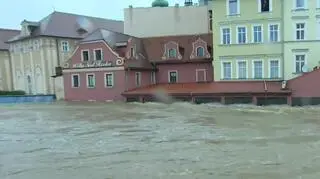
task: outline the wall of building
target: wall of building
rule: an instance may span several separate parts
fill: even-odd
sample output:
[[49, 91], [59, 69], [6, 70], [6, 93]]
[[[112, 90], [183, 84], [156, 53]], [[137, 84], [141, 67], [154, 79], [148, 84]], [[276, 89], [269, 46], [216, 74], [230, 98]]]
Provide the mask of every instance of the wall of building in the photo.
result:
[[[285, 7], [289, 7], [284, 9], [284, 32], [285, 30], [284, 39], [284, 49], [285, 53], [284, 60], [285, 58], [284, 78], [287, 80], [294, 78], [302, 74], [296, 71], [296, 55], [305, 55], [305, 65], [311, 69], [315, 66], [319, 65], [320, 61], [319, 57], [320, 55], [319, 47], [320, 43], [320, 3], [317, 3], [317, 1], [305, 1], [306, 3], [305, 9], [296, 9], [295, 1], [284, 1]], [[305, 23], [305, 30], [304, 32], [305, 36], [305, 40], [296, 40], [296, 23]]]
[[157, 65], [158, 71], [156, 76], [157, 82], [158, 83], [168, 83], [169, 81], [169, 72], [172, 71], [177, 71], [178, 73], [178, 83], [190, 83], [197, 82], [197, 71], [199, 71], [198, 75], [200, 75], [201, 71], [205, 71], [205, 78], [208, 82], [213, 80], [213, 71], [212, 64], [210, 63], [190, 63], [186, 64], [163, 64]]
[[179, 7], [157, 7], [135, 8], [128, 8], [124, 9], [124, 33], [127, 34], [138, 37], [149, 37], [162, 36], [179, 35], [198, 34], [209, 33], [209, 16], [208, 12], [211, 7], [207, 6], [181, 6]]
[[11, 77], [10, 62], [10, 55], [8, 51], [1, 51], [0, 49], [0, 90], [12, 90], [12, 81]]
[[[275, 60], [279, 61], [279, 79], [282, 78], [283, 55], [282, 34], [282, 6], [281, 1], [272, 0], [271, 12], [259, 12], [259, 1], [253, 0], [240, 1], [239, 13], [235, 15], [228, 15], [228, 8], [226, 0], [217, 0], [212, 2], [213, 4], [213, 15], [214, 19], [213, 28], [213, 39], [214, 59], [213, 64], [215, 68], [214, 73], [214, 79], [217, 81], [225, 80], [223, 74], [222, 64], [225, 62], [231, 63], [231, 79], [227, 80], [253, 80], [252, 69], [254, 60], [262, 61], [263, 65], [263, 78], [269, 80], [270, 78], [270, 60]], [[269, 24], [279, 24], [279, 38], [278, 42], [270, 42], [269, 37]], [[253, 38], [253, 26], [260, 25], [262, 29], [262, 42], [258, 43], [254, 43]], [[238, 78], [238, 61], [244, 61], [246, 64], [247, 77], [243, 79]], [[238, 44], [237, 39], [238, 36], [237, 31], [238, 27], [246, 27], [246, 43]], [[226, 28], [230, 29], [230, 44], [223, 44], [222, 37], [222, 28]], [[262, 79], [253, 79], [257, 81]]]
[[[153, 83], [152, 82], [151, 71], [127, 71], [126, 73], [127, 77], [126, 84], [126, 90], [129, 90], [141, 87], [144, 87], [149, 85]], [[140, 73], [141, 77], [141, 84], [139, 85], [137, 85], [136, 78], [136, 73]]]
[[[55, 91], [61, 89], [61, 80], [54, 80], [51, 76], [55, 75], [55, 67], [61, 64], [69, 58], [71, 53], [75, 50], [76, 40], [68, 39], [60, 39], [45, 37], [47, 38], [35, 38], [16, 42], [12, 43], [10, 48], [11, 54], [11, 59], [13, 75], [13, 86], [15, 90], [23, 90], [31, 94], [55, 94]], [[61, 45], [62, 41], [67, 41], [69, 44], [69, 51], [63, 51]], [[59, 89], [54, 89], [58, 86], [60, 86]], [[37, 41], [38, 45], [35, 44]]]

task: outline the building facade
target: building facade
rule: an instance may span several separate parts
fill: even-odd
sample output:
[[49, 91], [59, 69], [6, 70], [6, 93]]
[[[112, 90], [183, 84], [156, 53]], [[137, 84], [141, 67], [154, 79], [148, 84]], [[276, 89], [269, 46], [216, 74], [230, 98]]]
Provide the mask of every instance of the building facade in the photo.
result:
[[93, 33], [80, 41], [71, 58], [64, 65], [63, 74], [65, 94], [65, 99], [69, 101], [123, 101], [126, 99], [122, 94], [127, 91], [143, 88], [149, 86], [155, 86], [161, 84], [205, 83], [212, 81], [213, 72], [212, 65], [212, 56], [211, 52], [212, 44], [212, 36], [207, 34], [184, 36], [174, 36], [147, 38], [138, 38], [120, 33], [109, 31], [105, 29], [98, 29]]
[[305, 0], [297, 0], [295, 1], [284, 1], [285, 5], [284, 12], [284, 32], [285, 30], [284, 39], [284, 60], [285, 58], [284, 72], [285, 76], [283, 77], [287, 80], [300, 76], [304, 72], [311, 71], [315, 67], [320, 64], [320, 53], [319, 49], [320, 43], [320, 1], [318, 0], [311, 1]]
[[124, 9], [124, 33], [130, 35], [142, 38], [149, 37], [174, 36], [179, 35], [207, 34], [211, 32], [212, 16], [211, 3], [205, 2], [201, 3], [201, 5], [195, 4], [190, 0], [186, 0], [185, 5], [181, 6], [177, 4], [173, 6], [163, 7], [130, 7]]
[[54, 12], [38, 22], [33, 22], [24, 20], [21, 24], [21, 30], [20, 34], [8, 40], [10, 47], [11, 62], [12, 68], [13, 89], [18, 90], [22, 90], [30, 94], [56, 94], [58, 98], [64, 98], [64, 89], [61, 71], [61, 66], [71, 55], [71, 54], [75, 49], [77, 42], [97, 28], [102, 27], [121, 32], [123, 31], [123, 22], [105, 19], [84, 16], [59, 12]]
[[0, 91], [5, 90], [5, 91], [9, 91], [13, 89], [11, 68], [10, 57], [10, 46], [5, 42], [14, 36], [18, 35], [20, 33], [19, 30], [5, 29], [0, 29]]
[[214, 60], [213, 64], [214, 68], [214, 77], [215, 81], [231, 80], [283, 80], [283, 72], [283, 15], [282, 13], [283, 1], [273, 0], [266, 0], [262, 1], [252, 0], [213, 0], [213, 15], [214, 19], [213, 28], [213, 38]]

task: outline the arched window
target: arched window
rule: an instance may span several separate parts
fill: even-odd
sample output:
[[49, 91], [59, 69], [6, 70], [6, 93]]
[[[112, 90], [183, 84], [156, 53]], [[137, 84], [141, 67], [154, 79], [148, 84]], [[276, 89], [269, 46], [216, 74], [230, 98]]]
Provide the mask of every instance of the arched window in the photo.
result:
[[205, 56], [204, 52], [204, 48], [202, 47], [197, 47], [196, 52], [197, 57], [204, 57]]
[[168, 57], [171, 58], [176, 58], [177, 54], [176, 49], [172, 49], [174, 48], [170, 49], [169, 49], [168, 53]]

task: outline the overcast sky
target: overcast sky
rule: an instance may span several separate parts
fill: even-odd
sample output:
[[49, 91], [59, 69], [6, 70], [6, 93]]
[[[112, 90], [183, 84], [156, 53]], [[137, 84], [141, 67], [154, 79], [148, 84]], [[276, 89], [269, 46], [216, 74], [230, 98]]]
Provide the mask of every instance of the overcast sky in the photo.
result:
[[[123, 20], [123, 8], [127, 8], [129, 5], [133, 5], [133, 7], [146, 7], [151, 6], [152, 0], [0, 0], [0, 28], [20, 29], [20, 24], [24, 19], [32, 21], [37, 21], [41, 19], [54, 11], [54, 10], [59, 11], [93, 16], [112, 19]], [[169, 5], [173, 6], [176, 2], [177, 3], [183, 4], [184, 0], [169, 0]]]

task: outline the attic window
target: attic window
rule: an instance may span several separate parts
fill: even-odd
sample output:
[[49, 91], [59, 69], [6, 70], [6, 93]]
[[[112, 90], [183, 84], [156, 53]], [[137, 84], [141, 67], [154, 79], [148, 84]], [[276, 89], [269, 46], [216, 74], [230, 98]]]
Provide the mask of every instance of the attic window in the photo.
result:
[[135, 55], [134, 47], [131, 47], [130, 50], [130, 57], [134, 57]]
[[172, 48], [168, 50], [168, 57], [171, 58], [176, 58], [177, 54], [177, 53], [176, 49]]
[[197, 47], [196, 52], [197, 57], [204, 57], [205, 56], [204, 52], [204, 48], [201, 46], [199, 47]]
[[269, 12], [270, 10], [270, 0], [260, 0], [261, 2], [261, 10], [260, 8], [261, 12]]
[[82, 61], [86, 61], [85, 62], [89, 61], [89, 50], [83, 50], [82, 53]]

